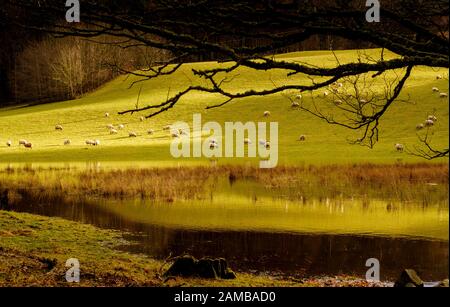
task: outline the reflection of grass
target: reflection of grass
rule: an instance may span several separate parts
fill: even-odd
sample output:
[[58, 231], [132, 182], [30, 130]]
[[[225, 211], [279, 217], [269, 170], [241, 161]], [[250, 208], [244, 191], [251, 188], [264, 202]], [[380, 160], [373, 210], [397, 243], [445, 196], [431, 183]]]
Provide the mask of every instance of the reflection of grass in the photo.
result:
[[194, 167], [112, 170], [101, 170], [55, 169], [9, 168], [0, 172], [0, 187], [10, 190], [11, 195], [21, 196], [31, 200], [47, 198], [63, 198], [67, 196], [124, 197], [137, 197], [167, 201], [191, 199], [207, 199], [214, 193], [249, 193], [258, 197], [264, 196], [283, 197], [295, 200], [302, 200], [314, 198], [352, 198], [350, 197], [385, 199], [400, 201], [418, 201], [426, 204], [446, 201], [448, 197], [448, 164], [407, 164], [391, 165], [359, 164], [353, 165], [311, 166], [299, 167], [280, 167], [268, 170], [242, 166]]

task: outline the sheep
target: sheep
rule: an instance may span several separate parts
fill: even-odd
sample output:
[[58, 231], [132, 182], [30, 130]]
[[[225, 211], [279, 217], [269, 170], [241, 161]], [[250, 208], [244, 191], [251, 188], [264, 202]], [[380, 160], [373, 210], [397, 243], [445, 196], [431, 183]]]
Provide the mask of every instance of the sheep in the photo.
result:
[[425, 125], [424, 127], [424, 124], [419, 124], [416, 126], [416, 130], [420, 130], [424, 129]]
[[67, 139], [64, 141], [64, 145], [71, 145], [71, 141], [68, 139]]
[[111, 135], [116, 134], [118, 134], [118, 130], [114, 129], [111, 129], [110, 132]]
[[6, 143], [7, 146], [10, 147], [12, 146], [12, 141], [10, 140], [9, 139]]
[[362, 104], [366, 104], [367, 102], [367, 100], [363, 99], [361, 99], [360, 102]]
[[133, 132], [129, 132], [129, 137], [137, 137], [137, 133]]
[[114, 125], [110, 124], [108, 124], [107, 127], [107, 129], [111, 130], [114, 129]]
[[244, 144], [248, 144], [246, 145], [252, 144], [252, 142], [249, 138], [245, 138], [244, 140]]
[[336, 105], [340, 105], [344, 102], [342, 100], [338, 99], [334, 101], [334, 104]]
[[306, 141], [306, 136], [305, 135], [301, 135], [299, 138], [299, 141]]
[[296, 108], [300, 106], [300, 104], [299, 103], [294, 101], [294, 103], [293, 101], [291, 107], [294, 108]]
[[439, 92], [439, 88], [435, 87], [433, 87], [432, 90], [434, 92]]
[[440, 98], [448, 98], [448, 94], [446, 93], [440, 93]]
[[142, 122], [146, 119], [142, 116], [140, 118], [141, 123]]
[[212, 149], [218, 148], [219, 146], [219, 145], [215, 140], [211, 140], [209, 144], [209, 148]]
[[296, 97], [297, 100], [301, 100], [303, 98], [301, 94], [298, 94]]
[[26, 140], [19, 140], [19, 145], [24, 145], [29, 142]]
[[122, 130], [123, 129], [126, 127], [122, 124], [119, 124], [118, 127], [118, 129]]
[[269, 142], [265, 140], [260, 140], [259, 143], [261, 145], [268, 149], [269, 147], [270, 149], [270, 142]]
[[427, 119], [428, 120], [432, 120], [430, 121], [436, 122], [437, 121], [437, 117], [433, 115], [429, 115]]
[[263, 117], [267, 117], [271, 116], [271, 112], [269, 111], [265, 111], [263, 115], [265, 116]]
[[323, 97], [327, 97], [329, 94], [329, 92], [328, 91], [324, 91], [323, 95], [325, 96]]
[[24, 145], [25, 148], [29, 148], [32, 149], [32, 145], [33, 147], [32, 143], [28, 142], [25, 144]]
[[444, 78], [443, 77], [442, 75], [437, 75], [436, 78], [436, 80], [440, 80]]
[[399, 143], [395, 144], [395, 149], [399, 152], [403, 152], [404, 150], [404, 146], [401, 144], [397, 144]]
[[177, 131], [173, 131], [172, 133], [171, 131], [171, 135], [173, 138], [177, 138], [180, 137], [179, 133]]
[[107, 111], [105, 114], [105, 117], [109, 117], [110, 115]]
[[95, 141], [93, 140], [87, 140], [85, 141], [86, 145], [94, 145], [95, 143]]
[[171, 129], [171, 126], [169, 125], [167, 125], [163, 127], [163, 130], [166, 131]]
[[100, 141], [99, 140], [95, 140], [93, 144], [91, 145], [95, 146], [99, 146], [100, 145]]
[[338, 87], [342, 88], [343, 87], [343, 83], [338, 83], [338, 85], [337, 83]]
[[62, 131], [63, 129], [62, 125], [56, 125], [55, 127], [55, 131], [56, 130]]
[[154, 130], [152, 129], [150, 129], [146, 132], [150, 135], [154, 134]]
[[434, 126], [434, 121], [432, 120], [426, 120], [425, 123], [426, 128], [427, 127], [431, 127]]
[[187, 135], [187, 132], [182, 129], [178, 129], [178, 133], [181, 135]]

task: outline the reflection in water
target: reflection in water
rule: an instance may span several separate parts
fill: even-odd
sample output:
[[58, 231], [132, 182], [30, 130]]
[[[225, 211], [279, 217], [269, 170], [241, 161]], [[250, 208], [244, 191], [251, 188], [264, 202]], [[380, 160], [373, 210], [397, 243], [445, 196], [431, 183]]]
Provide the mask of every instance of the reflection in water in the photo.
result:
[[169, 204], [132, 202], [71, 202], [60, 204], [40, 204], [18, 203], [15, 210], [50, 216], [57, 216], [101, 227], [129, 231], [127, 238], [135, 244], [121, 247], [129, 251], [146, 253], [158, 258], [165, 258], [171, 254], [178, 255], [186, 252], [198, 257], [206, 256], [225, 257], [230, 261], [231, 265], [239, 270], [277, 271], [294, 275], [309, 275], [356, 274], [363, 277], [367, 269], [364, 264], [368, 258], [380, 259], [382, 279], [395, 279], [403, 268], [415, 268], [424, 279], [433, 280], [446, 278], [448, 270], [448, 205], [427, 206], [397, 205], [390, 203], [343, 201], [334, 202], [330, 201], [300, 203], [263, 199], [253, 200], [217, 196], [214, 200], [207, 203], [179, 203]]

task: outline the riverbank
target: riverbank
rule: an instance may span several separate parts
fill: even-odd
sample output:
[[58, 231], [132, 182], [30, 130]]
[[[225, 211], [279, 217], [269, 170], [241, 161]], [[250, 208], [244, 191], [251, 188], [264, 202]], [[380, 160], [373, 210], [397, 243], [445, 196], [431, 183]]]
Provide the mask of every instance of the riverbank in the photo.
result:
[[[116, 231], [101, 229], [88, 225], [64, 220], [59, 218], [51, 218], [23, 213], [0, 211], [0, 287], [21, 286], [95, 286], [137, 286], [163, 287], [192, 286], [211, 286], [230, 287], [234, 286], [313, 287], [327, 286], [340, 287], [362, 287], [385, 286], [389, 283], [374, 284], [349, 276], [292, 278], [265, 273], [261, 274], [236, 271], [237, 278], [233, 280], [216, 280], [192, 278], [177, 278], [166, 280], [160, 278], [162, 270], [169, 267], [163, 261], [154, 259], [142, 254], [133, 254], [122, 251], [116, 248], [130, 243], [123, 238], [123, 233]], [[66, 261], [71, 258], [77, 258], [80, 263], [80, 284], [69, 284], [65, 279]]]

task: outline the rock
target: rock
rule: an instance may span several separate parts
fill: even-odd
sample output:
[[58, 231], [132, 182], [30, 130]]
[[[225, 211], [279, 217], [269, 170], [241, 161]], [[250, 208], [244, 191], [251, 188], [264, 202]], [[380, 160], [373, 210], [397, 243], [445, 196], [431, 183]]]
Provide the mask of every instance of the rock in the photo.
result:
[[410, 269], [405, 269], [401, 274], [398, 280], [395, 282], [394, 287], [424, 287], [424, 283], [414, 270]]
[[226, 260], [222, 258], [213, 259], [209, 258], [203, 258], [198, 260], [193, 257], [189, 255], [184, 255], [186, 256], [177, 257], [175, 261], [169, 269], [165, 272], [164, 276], [168, 277], [171, 276], [196, 277], [204, 278], [209, 279], [235, 279], [236, 277], [235, 273], [229, 268]]

